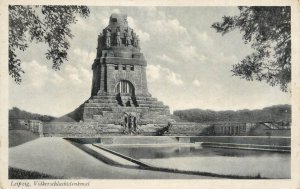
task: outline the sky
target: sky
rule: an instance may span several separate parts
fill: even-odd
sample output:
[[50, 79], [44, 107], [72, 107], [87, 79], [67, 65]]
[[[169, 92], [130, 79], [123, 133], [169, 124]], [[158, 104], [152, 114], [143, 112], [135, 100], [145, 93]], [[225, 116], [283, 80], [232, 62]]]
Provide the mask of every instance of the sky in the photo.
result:
[[18, 54], [25, 72], [21, 85], [14, 84], [13, 79], [9, 78], [9, 107], [16, 107], [31, 112], [56, 116], [61, 116], [72, 111], [90, 97], [92, 81], [92, 73], [91, 66], [96, 56], [97, 37], [108, 24], [109, 18], [112, 13], [120, 13], [127, 14], [129, 26], [139, 35], [141, 50], [148, 64], [147, 71], [148, 89], [151, 94], [170, 107], [171, 111], [194, 108], [220, 110], [258, 109], [268, 106], [279, 104], [291, 104], [291, 94], [280, 91], [279, 87], [272, 87], [263, 82], [253, 81], [249, 82], [232, 75], [231, 69], [233, 64], [237, 63], [252, 52], [250, 45], [243, 42], [242, 35], [239, 31], [234, 31], [223, 36], [210, 27], [214, 22], [221, 21], [222, 15], [235, 15], [239, 13], [237, 7], [90, 7], [90, 16], [86, 19], [78, 17], [78, 22], [71, 27], [74, 37], [69, 40], [71, 46], [68, 52], [68, 61], [63, 64], [60, 71], [51, 70], [51, 63], [45, 57], [47, 47], [43, 44], [33, 44], [24, 52]]

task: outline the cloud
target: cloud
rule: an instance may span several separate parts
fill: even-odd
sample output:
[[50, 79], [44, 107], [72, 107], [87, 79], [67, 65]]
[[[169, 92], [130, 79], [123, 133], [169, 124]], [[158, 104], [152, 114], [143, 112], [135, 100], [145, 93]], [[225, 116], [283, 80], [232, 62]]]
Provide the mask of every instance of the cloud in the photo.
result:
[[181, 75], [175, 73], [170, 71], [169, 69], [167, 72], [168, 74], [166, 76], [167, 79], [172, 83], [176, 85], [182, 85], [183, 83], [182, 78], [181, 80]]
[[195, 79], [195, 81], [194, 79], [192, 83], [194, 83], [192, 84], [198, 87], [201, 85], [200, 81], [198, 79]]
[[[101, 23], [104, 27], [108, 26], [109, 22], [109, 19], [110, 18], [106, 17], [101, 19]], [[103, 27], [103, 29], [104, 29], [104, 28]]]
[[198, 35], [197, 35], [200, 40], [203, 41], [208, 41], [210, 38], [207, 33], [208, 32], [201, 32], [203, 33], [198, 33]]
[[154, 29], [158, 32], [163, 33], [167, 35], [170, 33], [168, 32], [178, 33], [180, 34], [188, 32], [187, 31], [187, 29], [183, 26], [180, 23], [177, 19], [166, 19], [164, 20], [163, 19], [154, 21], [151, 23], [152, 29]]
[[240, 60], [233, 54], [225, 54], [224, 52], [220, 51], [217, 53], [211, 54], [215, 57], [214, 58], [209, 60], [210, 62], [216, 66], [213, 67], [221, 69], [218, 71], [226, 71], [222, 69], [227, 69], [228, 73], [231, 69], [231, 66], [234, 64], [238, 63]]
[[203, 54], [201, 54], [199, 49], [193, 45], [189, 45], [181, 44], [177, 49], [177, 55], [181, 55], [180, 56], [185, 62], [190, 63], [196, 63], [205, 61], [208, 58]]
[[173, 59], [168, 56], [164, 54], [156, 57], [158, 58], [158, 59], [164, 62], [173, 63], [175, 62]]
[[198, 42], [205, 45], [205, 46], [212, 45], [214, 42], [214, 40], [206, 31], [202, 32], [198, 31], [198, 30], [193, 28], [192, 30], [191, 30], [196, 39], [197, 41], [198, 39]]
[[190, 63], [196, 63], [205, 61], [207, 58], [205, 54], [198, 48], [198, 44], [195, 40], [193, 35], [199, 35], [200, 39], [210, 41], [210, 36], [205, 32], [198, 34], [199, 31], [194, 28], [192, 32], [176, 18], [172, 17], [168, 15], [164, 12], [157, 9], [147, 9], [145, 12], [146, 15], [152, 15], [148, 17], [137, 18], [133, 19], [130, 15], [128, 19], [129, 26], [133, 28], [141, 29], [141, 31], [146, 31], [144, 37], [144, 41], [148, 41], [148, 36], [151, 37], [151, 43], [146, 43], [142, 44], [142, 48], [152, 49], [150, 52], [144, 52], [147, 56], [148, 54], [151, 56], [156, 54], [156, 56], [161, 62], [174, 63], [174, 60], [178, 60]]
[[[26, 64], [26, 65], [24, 69], [26, 74], [27, 73], [30, 74], [29, 81], [33, 88], [39, 88], [43, 86], [45, 82], [45, 79], [47, 79], [48, 71], [47, 66], [45, 65], [41, 65], [35, 60], [32, 61], [24, 64]], [[38, 70], [35, 72], [30, 72], [33, 70]]]
[[80, 61], [80, 67], [81, 65], [81, 64], [90, 66], [93, 62], [96, 57], [96, 50], [95, 50], [91, 52], [87, 51], [83, 49], [77, 48], [76, 47], [73, 51], [72, 57], [73, 55], [74, 59], [75, 60]]
[[136, 33], [139, 37], [139, 40], [140, 38], [141, 42], [145, 42], [150, 41], [150, 34], [146, 32], [142, 31], [136, 23], [136, 22], [132, 17], [128, 16], [127, 18], [128, 24]]
[[25, 83], [30, 87], [36, 88], [34, 89], [39, 90], [46, 86], [49, 82], [53, 84], [64, 81], [64, 78], [59, 75], [59, 73], [52, 70], [47, 65], [39, 63], [35, 60], [31, 60], [33, 61], [23, 63], [24, 67], [24, 70], [26, 74], [24, 76], [24, 80], [22, 84]]
[[150, 41], [150, 35], [146, 32], [142, 32], [144, 31], [138, 29], [134, 31], [136, 32], [138, 36], [141, 41], [141, 42], [145, 42]]
[[130, 16], [127, 16], [128, 26], [129, 26], [134, 29], [137, 28], [135, 20]]
[[153, 40], [152, 44], [156, 44], [158, 46], [164, 45], [168, 47], [170, 43], [175, 43], [179, 44], [184, 42], [188, 40], [188, 32], [187, 28], [182, 25], [178, 19], [173, 17], [169, 17], [164, 11], [162, 11], [155, 7], [148, 8], [143, 8], [139, 10], [139, 16], [137, 17], [132, 16], [128, 16], [128, 22], [129, 26], [133, 28], [140, 36], [145, 38], [145, 41], [150, 39]]
[[114, 9], [113, 8], [112, 13], [120, 14], [122, 12], [118, 9]]
[[64, 76], [70, 79], [69, 83], [73, 83], [75, 84], [78, 82], [86, 83], [87, 82], [91, 82], [92, 74], [91, 70], [91, 66], [96, 56], [96, 52], [94, 50], [93, 52], [87, 51], [83, 49], [77, 48], [76, 48], [70, 52], [70, 59], [66, 65], [64, 65], [64, 67], [61, 72]]
[[169, 69], [161, 66], [159, 65], [149, 65], [147, 68], [147, 77], [149, 82], [166, 81], [170, 84], [177, 85], [182, 85], [183, 83], [182, 79], [180, 74], [175, 73]]
[[78, 72], [79, 73], [77, 68], [73, 66], [69, 65], [68, 64], [65, 68], [64, 72], [68, 74], [65, 75], [71, 80], [68, 81], [73, 82], [81, 82], [80, 78], [79, 80], [79, 76]]
[[159, 65], [157, 66], [152, 65], [148, 65], [147, 68], [147, 78], [149, 82], [152, 82], [157, 80], [160, 79], [161, 75], [160, 74], [160, 69], [161, 69]]

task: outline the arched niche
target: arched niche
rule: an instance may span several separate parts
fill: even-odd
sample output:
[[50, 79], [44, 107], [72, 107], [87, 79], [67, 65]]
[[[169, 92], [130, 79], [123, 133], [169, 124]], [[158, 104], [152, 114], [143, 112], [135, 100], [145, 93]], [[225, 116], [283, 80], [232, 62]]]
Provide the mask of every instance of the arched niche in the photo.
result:
[[134, 86], [130, 81], [126, 80], [123, 80], [119, 81], [115, 87], [115, 94], [119, 94], [124, 95], [134, 96], [135, 94], [135, 90]]

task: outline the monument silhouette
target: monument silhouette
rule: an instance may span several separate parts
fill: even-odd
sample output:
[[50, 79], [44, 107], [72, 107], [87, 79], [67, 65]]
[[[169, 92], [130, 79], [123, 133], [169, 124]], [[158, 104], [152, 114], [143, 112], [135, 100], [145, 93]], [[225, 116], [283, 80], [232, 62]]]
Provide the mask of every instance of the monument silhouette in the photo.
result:
[[163, 104], [163, 102], [159, 101], [150, 94], [148, 90], [146, 72], [147, 63], [143, 55], [140, 50], [139, 38], [132, 28], [128, 27], [127, 15], [123, 14], [111, 14], [109, 24], [98, 37], [97, 54], [92, 67], [93, 73], [91, 97], [84, 105], [83, 118], [84, 122], [95, 121], [104, 126], [113, 125], [122, 125], [130, 129], [137, 128], [137, 126], [146, 125], [167, 126], [169, 122], [173, 121], [170, 115], [169, 107]]

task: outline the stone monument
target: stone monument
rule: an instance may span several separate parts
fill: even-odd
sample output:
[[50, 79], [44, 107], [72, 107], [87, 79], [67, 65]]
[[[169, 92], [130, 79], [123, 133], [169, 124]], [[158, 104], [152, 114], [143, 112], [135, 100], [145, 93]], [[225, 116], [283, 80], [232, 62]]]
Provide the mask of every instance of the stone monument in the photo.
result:
[[128, 26], [127, 15], [121, 14], [111, 14], [109, 24], [98, 37], [97, 54], [92, 67], [93, 73], [91, 97], [84, 105], [83, 118], [84, 122], [94, 121], [105, 126], [122, 126], [128, 130], [137, 131], [139, 127], [160, 127], [167, 126], [169, 122], [173, 121], [170, 115], [169, 107], [165, 105], [152, 96], [148, 91], [147, 83], [146, 70], [147, 63], [143, 55], [140, 51], [140, 46], [138, 36], [133, 29]]

